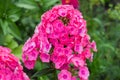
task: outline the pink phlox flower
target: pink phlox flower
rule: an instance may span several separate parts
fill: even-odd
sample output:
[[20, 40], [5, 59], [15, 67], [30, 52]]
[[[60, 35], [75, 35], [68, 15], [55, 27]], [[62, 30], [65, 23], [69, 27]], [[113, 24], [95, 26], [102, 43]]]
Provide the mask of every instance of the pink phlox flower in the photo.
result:
[[67, 64], [67, 57], [63, 55], [62, 56], [58, 56], [58, 57], [55, 63], [55, 68], [58, 69], [64, 65], [66, 62]]
[[89, 48], [86, 48], [83, 52], [83, 56], [84, 54], [85, 58], [90, 59], [92, 55], [92, 54]]
[[58, 14], [62, 17], [68, 16], [67, 15], [67, 10], [65, 8], [61, 8], [58, 10]]
[[29, 69], [33, 69], [35, 64], [35, 60], [26, 60], [24, 63], [26, 68], [27, 67]]
[[80, 67], [81, 65], [81, 67], [85, 65], [85, 63], [84, 59], [83, 59], [78, 56], [75, 56], [71, 58], [71, 62], [77, 67]]
[[28, 53], [24, 53], [23, 56], [23, 61], [28, 60], [36, 60], [38, 56], [38, 54], [39, 54], [37, 50], [34, 50]]
[[46, 26], [46, 33], [50, 34], [54, 32], [53, 25], [52, 25], [49, 23], [47, 23]]
[[43, 53], [49, 53], [49, 52], [51, 48], [51, 44], [47, 41], [43, 40], [45, 41], [41, 41], [40, 44], [40, 52]]
[[71, 80], [72, 76], [70, 72], [66, 70], [62, 70], [58, 75], [58, 80]]
[[78, 74], [81, 79], [82, 80], [88, 80], [89, 75], [89, 71], [87, 67], [85, 65], [84, 67], [80, 67], [79, 73]]
[[65, 26], [64, 25], [61, 20], [56, 20], [52, 23], [53, 25], [54, 30], [60, 33], [63, 31]]
[[82, 47], [81, 43], [76, 43], [74, 49], [78, 54], [81, 54], [83, 51], [83, 45]]
[[50, 55], [46, 53], [41, 53], [40, 56], [41, 61], [44, 62], [49, 62], [50, 60]]
[[29, 52], [33, 50], [36, 46], [35, 42], [31, 40], [31, 39], [30, 37], [24, 45], [23, 48], [23, 52]]
[[95, 41], [92, 41], [91, 46], [92, 49], [96, 52], [97, 52], [97, 49]]

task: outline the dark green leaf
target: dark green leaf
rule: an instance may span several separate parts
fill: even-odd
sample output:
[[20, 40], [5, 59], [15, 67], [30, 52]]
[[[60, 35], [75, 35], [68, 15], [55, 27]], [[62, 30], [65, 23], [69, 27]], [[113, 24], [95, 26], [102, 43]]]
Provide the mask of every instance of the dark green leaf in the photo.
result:
[[14, 5], [12, 6], [11, 7], [8, 11], [7, 14], [8, 14], [8, 18], [14, 22], [18, 20], [19, 20], [20, 17], [22, 13], [22, 10]]
[[55, 70], [50, 68], [47, 68], [43, 69], [35, 73], [32, 77], [32, 78], [37, 77], [41, 77], [41, 76], [49, 74], [54, 72]]
[[[51, 0], [50, 2], [46, 2], [45, 8], [46, 7], [48, 7], [46, 8], [51, 7], [59, 1], [57, 0]], [[46, 0], [46, 1], [47, 1], [48, 0]]]
[[4, 41], [4, 36], [2, 30], [0, 28], [0, 45], [3, 45]]
[[9, 20], [8, 22], [9, 26], [9, 33], [10, 33], [16, 38], [19, 40], [23, 40], [21, 38], [21, 34], [18, 28], [15, 23]]
[[0, 17], [6, 17], [7, 16], [7, 12], [11, 4], [11, 0], [0, 0]]
[[16, 3], [16, 6], [27, 9], [35, 9], [37, 6], [34, 0], [20, 0], [20, 1]]
[[101, 20], [97, 18], [93, 18], [94, 21], [100, 25], [98, 26], [103, 26], [103, 24]]
[[4, 21], [0, 19], [0, 27], [1, 27], [4, 34], [5, 36], [8, 32], [8, 23], [5, 19]]

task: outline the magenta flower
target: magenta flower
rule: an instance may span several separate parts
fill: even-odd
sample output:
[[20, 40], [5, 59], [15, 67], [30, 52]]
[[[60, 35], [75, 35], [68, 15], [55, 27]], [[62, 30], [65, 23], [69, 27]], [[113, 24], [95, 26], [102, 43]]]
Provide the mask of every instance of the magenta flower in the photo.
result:
[[0, 80], [30, 80], [27, 75], [23, 72], [23, 68], [20, 63], [19, 59], [12, 54], [11, 55], [11, 50], [8, 48], [0, 46]]
[[80, 67], [79, 74], [80, 80], [88, 80], [89, 75], [89, 71], [87, 67], [86, 66], [84, 67]]
[[50, 55], [45, 53], [41, 53], [40, 56], [41, 61], [44, 62], [49, 62], [50, 60]]
[[58, 70], [60, 70], [60, 72], [58, 75], [58, 79], [61, 80], [75, 80], [79, 77], [84, 80], [87, 80], [89, 76], [89, 72], [87, 68], [86, 58], [92, 61], [93, 57], [93, 53], [91, 49], [93, 49], [93, 51], [97, 51], [97, 50], [95, 42], [96, 41], [90, 42], [90, 37], [87, 33], [86, 22], [83, 18], [82, 13], [80, 12], [72, 6], [70, 5], [57, 5], [50, 10], [46, 12], [42, 15], [40, 24], [36, 27], [34, 35], [30, 38], [28, 39], [23, 48], [23, 50], [22, 59], [25, 65], [28, 69], [33, 69], [36, 61], [38, 57], [43, 62], [49, 63], [50, 61], [53, 65], [52, 66]]
[[66, 70], [62, 70], [58, 75], [58, 80], [71, 80], [72, 76], [70, 72]]
[[77, 0], [61, 0], [63, 5], [70, 4], [68, 5], [73, 5], [75, 7], [73, 8], [78, 8], [79, 6], [79, 1]]
[[71, 58], [71, 62], [77, 67], [84, 66], [85, 64], [85, 60], [78, 56], [75, 56]]

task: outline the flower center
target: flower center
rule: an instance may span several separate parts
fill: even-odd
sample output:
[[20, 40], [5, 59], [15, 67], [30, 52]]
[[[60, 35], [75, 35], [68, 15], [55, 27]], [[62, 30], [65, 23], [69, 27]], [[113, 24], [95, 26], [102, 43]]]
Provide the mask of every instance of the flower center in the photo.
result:
[[84, 75], [85, 75], [85, 71], [83, 70], [80, 72]]
[[59, 19], [62, 21], [65, 26], [67, 26], [69, 22], [69, 19], [66, 17], [60, 17]]
[[67, 75], [63, 75], [63, 78], [66, 79], [67, 79]]
[[67, 4], [70, 3], [70, 0], [65, 0], [65, 1]]

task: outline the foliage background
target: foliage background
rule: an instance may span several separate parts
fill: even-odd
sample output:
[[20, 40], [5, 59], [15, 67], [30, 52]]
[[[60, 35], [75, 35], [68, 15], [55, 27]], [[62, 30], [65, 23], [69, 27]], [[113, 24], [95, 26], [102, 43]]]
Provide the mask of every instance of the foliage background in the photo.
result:
[[[84, 17], [87, 21], [87, 26], [89, 35], [91, 36], [91, 40], [95, 40], [97, 44], [98, 52], [94, 54], [94, 59], [93, 63], [89, 63], [89, 60], [88, 62], [91, 75], [89, 76], [90, 80], [120, 80], [120, 32], [120, 1], [118, 0], [79, 0], [80, 2], [80, 6], [79, 10], [83, 13]], [[14, 54], [21, 59], [22, 49], [22, 47], [24, 43], [34, 32], [34, 30], [36, 26], [40, 21], [40, 18], [43, 13], [48, 10], [53, 6], [58, 4], [62, 4], [60, 2], [60, 0], [28, 0], [0, 0], [0, 45], [8, 47], [12, 49], [12, 53]], [[39, 72], [39, 77], [32, 79], [35, 80], [52, 80], [52, 78], [53, 74], [46, 74], [49, 73], [53, 70], [48, 71], [50, 72], [44, 72], [47, 70], [42, 70], [44, 67], [48, 68], [47, 67], [45, 63], [45, 65], [40, 65], [43, 63], [37, 62], [35, 69], [31, 70], [27, 70], [25, 67], [24, 69], [28, 75], [32, 78], [31, 76], [37, 71], [41, 70], [40, 74]]]

